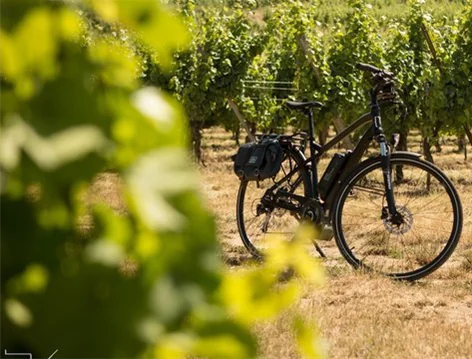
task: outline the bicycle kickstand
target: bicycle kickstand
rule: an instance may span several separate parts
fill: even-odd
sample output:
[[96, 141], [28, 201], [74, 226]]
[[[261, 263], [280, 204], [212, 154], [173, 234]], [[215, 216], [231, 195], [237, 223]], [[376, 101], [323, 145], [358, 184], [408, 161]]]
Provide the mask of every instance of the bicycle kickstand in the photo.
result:
[[322, 258], [326, 258], [326, 256], [322, 249], [321, 248], [316, 242], [314, 242], [315, 248], [318, 253], [319, 253]]

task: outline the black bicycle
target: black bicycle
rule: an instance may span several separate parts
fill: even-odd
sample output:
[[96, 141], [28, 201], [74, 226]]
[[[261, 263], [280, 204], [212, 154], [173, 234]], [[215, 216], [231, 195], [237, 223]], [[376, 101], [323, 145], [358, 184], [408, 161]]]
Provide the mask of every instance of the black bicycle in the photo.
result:
[[[370, 91], [370, 112], [362, 116], [322, 147], [314, 141], [314, 126], [312, 109], [322, 107], [320, 102], [286, 102], [289, 108], [303, 112], [308, 118], [308, 134], [283, 135], [278, 138], [283, 150], [282, 168], [275, 177], [261, 181], [241, 181], [237, 202], [237, 223], [240, 235], [245, 246], [255, 258], [262, 258], [268, 235], [274, 232], [291, 240], [301, 221], [309, 221], [320, 229], [327, 225], [332, 226], [336, 243], [343, 257], [355, 268], [378, 272], [397, 279], [416, 280], [429, 274], [440, 267], [452, 254], [460, 238], [463, 220], [461, 201], [450, 179], [436, 166], [421, 159], [419, 154], [395, 150], [387, 140], [381, 123], [380, 103], [393, 102], [396, 97], [394, 74], [369, 65], [359, 63], [356, 68], [373, 73], [373, 86]], [[317, 167], [320, 157], [356, 129], [369, 123], [371, 124], [353, 150], [335, 155], [319, 181]], [[373, 139], [380, 145], [380, 155], [362, 161], [364, 155]], [[305, 146], [310, 148], [310, 157], [304, 157]]]

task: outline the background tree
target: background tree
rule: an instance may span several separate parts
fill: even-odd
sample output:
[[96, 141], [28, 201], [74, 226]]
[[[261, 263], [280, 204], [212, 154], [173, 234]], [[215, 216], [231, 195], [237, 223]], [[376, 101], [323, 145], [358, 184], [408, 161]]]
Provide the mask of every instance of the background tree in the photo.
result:
[[180, 4], [182, 13], [186, 16], [186, 23], [193, 36], [193, 40], [188, 49], [179, 53], [175, 57], [175, 69], [166, 78], [161, 76], [162, 70], [158, 63], [150, 64], [148, 74], [150, 83], [168, 88], [183, 105], [189, 117], [190, 123], [192, 148], [197, 160], [201, 160], [201, 132], [204, 127], [222, 123], [227, 128], [236, 131], [239, 127], [227, 105], [227, 99], [237, 97], [241, 92], [241, 78], [245, 75], [251, 61], [260, 48], [261, 40], [257, 32], [257, 27], [251, 24], [245, 12], [237, 5], [235, 9], [223, 8], [211, 8], [201, 12], [190, 0], [184, 4]]

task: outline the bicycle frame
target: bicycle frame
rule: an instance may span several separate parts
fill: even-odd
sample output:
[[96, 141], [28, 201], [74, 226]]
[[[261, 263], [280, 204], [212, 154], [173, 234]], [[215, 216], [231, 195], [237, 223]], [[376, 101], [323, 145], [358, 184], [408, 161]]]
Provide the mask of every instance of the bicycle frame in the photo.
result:
[[[388, 143], [382, 126], [380, 103], [403, 104], [402, 120], [406, 117], [407, 110], [395, 90], [394, 74], [367, 64], [357, 64], [356, 68], [373, 73], [370, 95], [370, 110], [322, 146], [315, 142], [312, 109], [322, 107], [321, 103], [314, 101], [287, 101], [287, 108], [303, 112], [309, 118], [308, 134], [282, 135], [278, 137], [284, 153], [278, 175], [262, 185], [257, 182], [257, 187], [265, 191], [259, 201], [260, 192], [256, 192], [256, 197], [247, 195], [248, 181], [242, 182], [238, 194], [237, 211], [238, 229], [245, 247], [257, 258], [264, 258], [265, 243], [255, 243], [270, 233], [281, 233], [290, 240], [293, 236], [296, 222], [277, 219], [270, 224], [272, 216], [280, 218], [287, 215], [302, 223], [311, 222], [320, 233], [312, 238], [319, 255], [326, 257], [316, 241], [328, 239], [330, 227], [343, 257], [354, 267], [380, 273], [396, 279], [416, 280], [434, 271], [448, 259], [458, 242], [463, 221], [460, 199], [453, 184], [441, 170], [426, 161], [419, 160], [420, 154], [404, 151], [392, 151], [398, 142], [395, 135], [393, 146]], [[321, 157], [356, 129], [362, 130], [363, 134], [353, 149], [344, 154], [335, 154], [322, 178], [318, 183], [318, 166]], [[372, 158], [364, 160], [373, 139], [378, 146], [379, 150]], [[430, 226], [437, 221], [450, 224], [451, 230], [441, 228], [440, 234], [435, 226]], [[425, 255], [423, 245], [428, 239], [433, 244]], [[430, 208], [436, 208], [437, 218], [431, 215]], [[365, 207], [365, 202], [372, 203], [378, 208]], [[437, 182], [431, 190], [431, 177]], [[257, 223], [249, 235], [246, 230]], [[263, 222], [253, 222], [261, 215]], [[438, 198], [439, 204], [430, 206]], [[446, 202], [439, 196], [447, 195]], [[412, 170], [404, 170], [404, 166], [409, 166]], [[410, 204], [418, 200], [416, 207]], [[448, 217], [443, 221], [443, 213]], [[397, 210], [395, 199], [399, 202]], [[427, 216], [421, 216], [422, 210]], [[394, 198], [394, 191], [399, 194]], [[429, 229], [431, 233], [423, 233]]]
[[[310, 107], [304, 111], [308, 118], [309, 122], [308, 138], [310, 150], [310, 155], [307, 159], [301, 150], [299, 154], [303, 161], [294, 168], [284, 177], [272, 186], [268, 191], [272, 191], [278, 187], [287, 180], [302, 167], [306, 167], [309, 173], [310, 186], [313, 194], [310, 198], [315, 200], [322, 199], [325, 213], [325, 220], [329, 220], [331, 208], [333, 205], [341, 185], [350, 173], [353, 168], [360, 162], [371, 141], [375, 139], [378, 143], [380, 147], [380, 154], [388, 213], [394, 224], [401, 223], [401, 218], [396, 209], [392, 185], [392, 180], [390, 164], [390, 153], [382, 126], [380, 114], [380, 106], [378, 100], [378, 95], [385, 83], [380, 82], [370, 91], [371, 101], [370, 103], [371, 111], [363, 115], [323, 146], [316, 143], [314, 137], [314, 124], [312, 111]], [[320, 157], [326, 152], [352, 132], [358, 128], [368, 123], [372, 123], [348, 157], [343, 169], [333, 187], [328, 194], [324, 198], [320, 198], [318, 190], [318, 177], [317, 164]]]
[[[331, 190], [325, 198], [323, 198], [326, 213], [328, 213], [335, 199], [341, 184], [346, 178], [354, 167], [361, 161], [363, 155], [368, 148], [374, 137], [374, 131], [373, 126], [369, 126], [347, 159], [345, 166], [338, 179]], [[371, 113], [366, 113], [327, 143], [321, 147], [320, 152], [311, 157], [309, 157], [315, 161], [315, 167], [311, 166], [310, 171], [317, 171], [317, 167], [316, 165], [318, 158], [327, 151], [340, 142], [348, 135], [355, 130], [363, 126], [372, 121]], [[317, 187], [319, 183], [312, 183], [312, 187]]]
[[[297, 165], [285, 176], [269, 189], [269, 191], [274, 189], [286, 181], [302, 167], [306, 166], [310, 174], [310, 185], [313, 191], [313, 199], [318, 199], [317, 163], [320, 157], [330, 149], [343, 140], [347, 136], [355, 130], [373, 121], [370, 111], [360, 117], [323, 146], [316, 143], [311, 133], [308, 137], [311, 153], [307, 159], [304, 154], [300, 151], [300, 155], [303, 159], [303, 162]], [[325, 212], [328, 212], [333, 203], [340, 185], [349, 173], [360, 161], [364, 152], [365, 152], [374, 137], [373, 125], [366, 130], [366, 131], [348, 158], [343, 171], [332, 189], [326, 197], [321, 199], [324, 201]]]

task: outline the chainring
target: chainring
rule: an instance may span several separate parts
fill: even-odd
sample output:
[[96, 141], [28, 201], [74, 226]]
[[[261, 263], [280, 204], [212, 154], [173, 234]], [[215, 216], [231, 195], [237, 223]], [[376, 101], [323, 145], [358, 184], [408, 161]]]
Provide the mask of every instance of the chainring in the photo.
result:
[[319, 225], [321, 224], [324, 216], [324, 210], [322, 206], [318, 201], [312, 199], [305, 202], [302, 207], [302, 219], [306, 220], [314, 224]]

